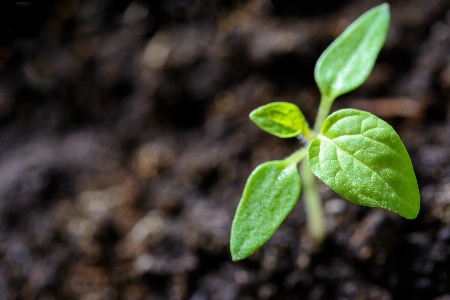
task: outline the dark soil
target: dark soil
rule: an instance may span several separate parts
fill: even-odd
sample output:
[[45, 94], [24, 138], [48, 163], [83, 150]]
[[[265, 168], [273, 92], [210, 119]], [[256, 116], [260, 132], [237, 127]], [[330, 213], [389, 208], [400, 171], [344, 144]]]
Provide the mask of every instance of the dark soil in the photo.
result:
[[247, 117], [252, 109], [275, 100], [297, 103], [312, 123], [320, 97], [313, 79], [314, 64], [323, 50], [359, 15], [378, 4], [379, 0], [351, 1], [245, 0], [71, 1], [64, 0], [49, 2], [0, 2], [0, 299], [193, 299], [450, 299], [450, 0], [391, 0], [392, 21], [388, 37], [371, 77], [360, 89], [339, 98], [332, 108], [353, 107], [372, 111], [395, 127], [411, 155], [421, 191], [421, 211], [416, 220], [406, 220], [387, 211], [358, 206], [343, 200], [321, 184], [328, 235], [323, 245], [313, 245], [306, 229], [302, 199], [267, 244], [246, 260], [232, 263], [229, 251], [229, 236], [232, 219], [247, 177], [255, 166], [265, 161], [286, 157], [300, 145], [296, 139], [280, 140], [258, 129]]

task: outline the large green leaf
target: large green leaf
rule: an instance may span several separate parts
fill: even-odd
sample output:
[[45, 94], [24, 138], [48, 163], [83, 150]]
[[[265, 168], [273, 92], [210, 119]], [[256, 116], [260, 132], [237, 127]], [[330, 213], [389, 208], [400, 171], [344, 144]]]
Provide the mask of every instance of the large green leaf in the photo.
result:
[[291, 210], [297, 201], [300, 193], [301, 187], [300, 179], [296, 165], [284, 160], [267, 162], [260, 165], [255, 169], [249, 177], [247, 182], [233, 221], [230, 242], [230, 250], [234, 261], [243, 259], [251, 254], [268, 240], [279, 226]]
[[286, 138], [293, 137], [297, 135], [305, 133], [308, 129], [308, 126], [303, 115], [298, 107], [292, 103], [282, 102], [274, 102], [260, 107], [254, 110], [250, 114], [250, 119], [262, 129], [267, 132], [281, 138]]
[[384, 43], [388, 29], [390, 16], [389, 9], [389, 5], [385, 3], [374, 8], [366, 12], [350, 25], [323, 53], [317, 62], [315, 69], [315, 79], [322, 95], [328, 99], [334, 100], [338, 96], [348, 92], [358, 87], [366, 80], [370, 73], [380, 50]]
[[390, 125], [372, 114], [354, 109], [343, 109], [332, 114], [326, 119], [321, 129], [321, 134], [312, 140], [308, 149], [308, 159], [312, 172], [332, 189], [343, 197], [355, 203], [366, 206], [379, 207], [395, 212], [408, 219], [413, 219], [417, 216], [420, 206], [420, 197], [417, 182], [409, 156], [398, 135]]

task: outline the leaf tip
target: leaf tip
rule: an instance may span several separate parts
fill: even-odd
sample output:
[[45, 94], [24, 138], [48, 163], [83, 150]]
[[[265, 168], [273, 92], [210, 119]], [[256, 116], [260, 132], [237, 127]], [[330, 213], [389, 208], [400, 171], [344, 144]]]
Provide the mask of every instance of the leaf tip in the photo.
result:
[[420, 201], [419, 199], [417, 206], [417, 207], [412, 208], [407, 212], [409, 213], [402, 214], [403, 217], [410, 220], [415, 219], [416, 219], [420, 211]]
[[242, 257], [236, 255], [236, 254], [231, 253], [232, 261], [235, 262], [236, 262], [243, 259], [244, 258], [240, 258]]
[[250, 120], [257, 125], [258, 125], [257, 121], [256, 120], [256, 109], [252, 111], [249, 115]]
[[386, 2], [378, 6], [380, 10], [385, 10], [385, 11], [389, 10], [390, 6], [389, 3]]
[[247, 242], [246, 244], [247, 239], [243, 239], [242, 236], [242, 228], [235, 224], [236, 220], [236, 216], [235, 215], [235, 219], [233, 222], [231, 231], [230, 242], [230, 251], [231, 257], [233, 261], [238, 261], [244, 259], [253, 253], [256, 249], [249, 249], [248, 244]]
[[387, 18], [387, 22], [389, 22], [390, 16], [390, 5], [388, 3], [384, 3], [380, 5], [379, 6], [374, 8], [374, 10], [377, 10], [378, 15], [382, 17], [383, 18]]
[[244, 253], [246, 251], [242, 251], [242, 247], [237, 247], [234, 244], [233, 240], [231, 240], [230, 247], [230, 249], [231, 257], [234, 262], [244, 259], [250, 255], [251, 253], [250, 254]]

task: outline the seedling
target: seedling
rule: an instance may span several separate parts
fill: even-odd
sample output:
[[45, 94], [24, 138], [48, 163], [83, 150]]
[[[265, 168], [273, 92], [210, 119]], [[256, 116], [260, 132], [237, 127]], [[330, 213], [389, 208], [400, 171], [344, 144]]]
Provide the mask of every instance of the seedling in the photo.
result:
[[[230, 247], [233, 260], [240, 260], [246, 258], [267, 241], [292, 209], [299, 197], [303, 181], [304, 195], [308, 226], [312, 239], [319, 243], [325, 236], [324, 220], [320, 196], [316, 187], [313, 174], [341, 196], [352, 202], [365, 206], [384, 208], [408, 219], [414, 219], [418, 214], [420, 206], [420, 197], [417, 182], [410, 158], [399, 136], [389, 124], [372, 114], [354, 109], [341, 109], [329, 115], [331, 105], [337, 97], [358, 87], [366, 80], [370, 73], [380, 50], [385, 41], [389, 25], [389, 5], [385, 3], [368, 11], [351, 24], [324, 52], [317, 62], [314, 75], [321, 94], [321, 100], [314, 126], [310, 128], [299, 108], [291, 103], [277, 102], [262, 106], [252, 111], [249, 118], [262, 129], [269, 133], [281, 138], [300, 136], [305, 141], [304, 146], [285, 159], [266, 162], [260, 165], [251, 173], [246, 184], [232, 224]], [[301, 181], [297, 165], [302, 162], [300, 169]]]

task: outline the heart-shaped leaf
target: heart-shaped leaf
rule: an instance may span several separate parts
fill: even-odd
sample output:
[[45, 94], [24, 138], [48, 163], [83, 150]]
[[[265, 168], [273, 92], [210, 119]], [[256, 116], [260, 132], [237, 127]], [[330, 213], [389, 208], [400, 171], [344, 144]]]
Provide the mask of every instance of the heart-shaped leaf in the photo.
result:
[[260, 165], [252, 172], [248, 179], [234, 218], [231, 231], [230, 246], [232, 257], [234, 261], [246, 258], [256, 250], [268, 240], [286, 217], [298, 200], [301, 188], [300, 179], [296, 165], [284, 160], [266, 162]]
[[271, 134], [281, 138], [286, 138], [293, 137], [300, 134], [304, 134], [308, 130], [308, 126], [303, 115], [298, 107], [292, 103], [282, 102], [274, 102], [260, 107], [254, 110], [250, 114], [250, 119], [263, 130]]
[[360, 86], [368, 77], [373, 67], [379, 52], [385, 41], [389, 25], [390, 14], [389, 11], [389, 5], [386, 3], [373, 8], [366, 12], [351, 24], [322, 54], [317, 62], [315, 69], [315, 79], [318, 86], [323, 97], [333, 100], [338, 96], [348, 92]]
[[394, 212], [408, 219], [413, 219], [417, 216], [420, 206], [420, 197], [416, 177], [408, 154], [398, 135], [390, 125], [372, 114], [354, 109], [343, 109], [332, 114], [326, 119], [321, 129], [321, 134], [312, 140], [308, 149], [308, 159], [312, 172], [332, 189], [343, 197], [357, 204], [374, 207], [380, 207]]

